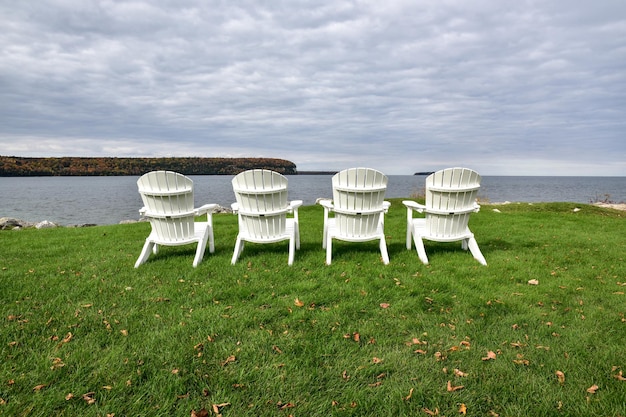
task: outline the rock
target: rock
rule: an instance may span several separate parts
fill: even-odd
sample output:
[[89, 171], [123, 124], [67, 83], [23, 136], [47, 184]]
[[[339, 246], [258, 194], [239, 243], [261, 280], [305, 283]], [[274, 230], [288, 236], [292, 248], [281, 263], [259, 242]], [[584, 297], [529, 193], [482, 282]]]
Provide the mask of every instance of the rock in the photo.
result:
[[30, 223], [22, 220], [6, 217], [2, 217], [0, 220], [0, 230], [8, 230], [19, 229], [27, 227], [32, 227], [34, 223]]
[[47, 220], [45, 220], [40, 222], [35, 225], [35, 228], [38, 229], [54, 228], [58, 227], [58, 225], [54, 223]]

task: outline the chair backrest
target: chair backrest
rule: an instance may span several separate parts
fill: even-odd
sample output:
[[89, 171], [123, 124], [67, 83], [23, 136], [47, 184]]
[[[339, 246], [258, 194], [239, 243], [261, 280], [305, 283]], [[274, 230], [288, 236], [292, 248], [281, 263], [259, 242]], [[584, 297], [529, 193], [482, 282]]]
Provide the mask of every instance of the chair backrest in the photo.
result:
[[478, 191], [480, 187], [481, 178], [479, 174], [471, 169], [455, 167], [437, 171], [426, 178], [425, 194], [426, 200], [425, 204], [427, 208], [426, 215], [426, 231], [430, 236], [445, 237], [452, 237], [466, 234], [470, 214], [475, 211]]
[[261, 240], [286, 235], [286, 216], [289, 210], [288, 197], [288, 181], [286, 177], [274, 171], [261, 169], [255, 169], [239, 173], [232, 179], [232, 184], [238, 206], [239, 226], [249, 236]]
[[350, 237], [365, 237], [375, 235], [382, 216], [384, 200], [388, 179], [382, 172], [369, 168], [350, 168], [335, 174], [332, 179], [333, 199], [336, 226], [341, 236]]
[[193, 181], [184, 175], [170, 171], [153, 171], [141, 176], [137, 182], [138, 187], [145, 209], [144, 216], [148, 218], [154, 231], [161, 242], [178, 242], [187, 240], [194, 236], [194, 206]]

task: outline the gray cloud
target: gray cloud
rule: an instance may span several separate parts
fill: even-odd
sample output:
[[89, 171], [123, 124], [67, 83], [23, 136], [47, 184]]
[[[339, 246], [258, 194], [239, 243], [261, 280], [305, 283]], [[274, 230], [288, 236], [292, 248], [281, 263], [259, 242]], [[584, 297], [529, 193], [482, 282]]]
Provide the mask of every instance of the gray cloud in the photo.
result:
[[27, 156], [260, 156], [290, 158], [301, 170], [339, 169], [357, 165], [372, 166], [394, 175], [455, 165], [470, 166], [490, 175], [626, 175], [626, 116], [626, 3], [606, 0], [601, 7], [585, 1], [416, 1], [243, 1], [157, 0], [119, 1], [49, 0], [41, 2], [0, 2], [0, 133], [0, 154]]

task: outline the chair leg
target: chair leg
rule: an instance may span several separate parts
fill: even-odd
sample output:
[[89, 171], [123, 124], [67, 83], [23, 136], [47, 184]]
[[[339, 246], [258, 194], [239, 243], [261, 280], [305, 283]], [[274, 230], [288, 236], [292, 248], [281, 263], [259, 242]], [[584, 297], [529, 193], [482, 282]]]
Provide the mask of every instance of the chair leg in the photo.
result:
[[416, 250], [420, 259], [424, 264], [428, 264], [429, 263], [422, 238], [416, 234], [414, 234], [414, 241], [416, 248]]
[[198, 242], [196, 252], [193, 263], [193, 267], [197, 267], [198, 264], [202, 261], [204, 254], [206, 248], [207, 240], [210, 240], [211, 236], [211, 231], [207, 224], [207, 226], [203, 235]]
[[207, 230], [208, 228], [209, 238], [209, 251], [210, 253], [214, 253], [215, 249], [214, 236], [213, 232], [213, 228], [211, 224], [209, 224]]
[[296, 243], [296, 249], [300, 249], [300, 241], [299, 224], [297, 223], [294, 224]]
[[385, 265], [389, 264], [389, 257], [386, 244], [386, 241], [384, 237], [385, 236], [381, 237], [379, 245], [383, 261]]
[[146, 262], [150, 255], [150, 253], [156, 245], [151, 240], [147, 239], [146, 239], [140, 255], [135, 264], [134, 267], [137, 268], [141, 265]]
[[468, 245], [469, 249], [473, 256], [477, 261], [483, 265], [487, 266], [487, 263], [478, 246], [477, 242], [473, 236], [469, 240]]
[[233, 256], [231, 260], [231, 264], [233, 265], [237, 262], [238, 258], [243, 250], [244, 243], [240, 236], [237, 236], [236, 244], [234, 250]]
[[327, 265], [331, 265], [332, 259], [332, 237], [329, 235], [326, 236], [328, 237], [324, 240], [326, 249], [326, 263]]
[[295, 232], [294, 230], [294, 235], [291, 236], [289, 240], [289, 250], [288, 265], [290, 266], [293, 264], [295, 255], [295, 251], [296, 241]]
[[[407, 250], [411, 250], [412, 243], [411, 242], [412, 235], [413, 231], [412, 219], [411, 218], [407, 218], [407, 223], [406, 242], [406, 246]], [[410, 215], [409, 213], [408, 216]]]

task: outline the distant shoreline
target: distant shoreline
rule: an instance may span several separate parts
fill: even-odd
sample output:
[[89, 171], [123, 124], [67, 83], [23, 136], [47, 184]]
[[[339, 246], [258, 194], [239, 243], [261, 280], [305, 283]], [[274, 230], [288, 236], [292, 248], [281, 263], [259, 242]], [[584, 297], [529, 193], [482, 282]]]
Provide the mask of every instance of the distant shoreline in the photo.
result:
[[285, 175], [298, 174], [295, 163], [287, 160], [274, 158], [213, 158], [191, 157], [151, 158], [83, 157], [65, 157], [35, 158], [8, 156], [0, 156], [0, 177], [76, 176], [130, 176], [141, 175], [147, 172], [159, 170], [169, 170], [179, 172], [185, 175], [235, 175], [243, 171], [251, 169], [266, 169], [275, 171]]

